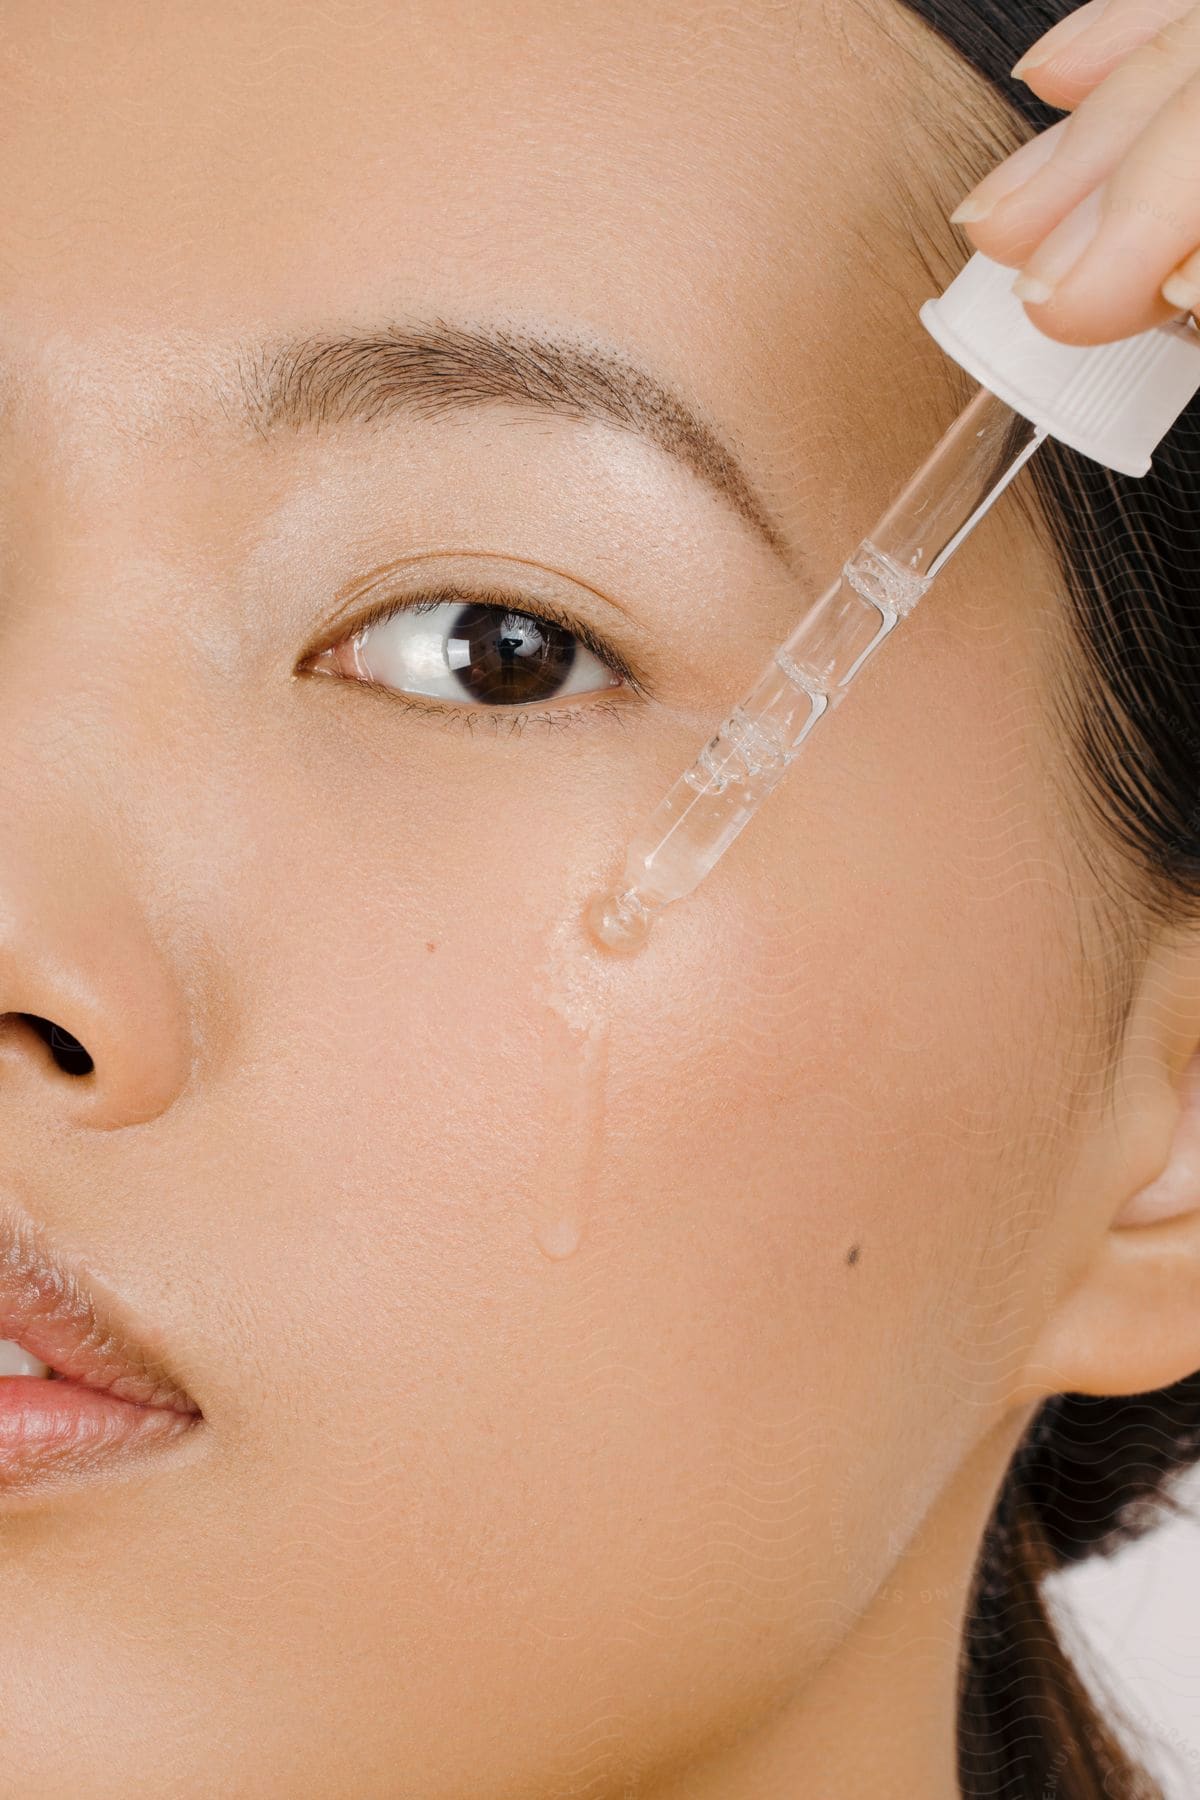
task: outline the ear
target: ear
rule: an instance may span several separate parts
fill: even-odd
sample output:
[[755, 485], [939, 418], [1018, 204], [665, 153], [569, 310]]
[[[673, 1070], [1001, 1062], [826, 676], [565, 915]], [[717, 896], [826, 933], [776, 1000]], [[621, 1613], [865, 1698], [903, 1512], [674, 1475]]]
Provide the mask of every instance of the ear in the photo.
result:
[[1044, 1247], [1048, 1261], [1042, 1291], [1049, 1304], [1018, 1384], [1024, 1401], [1062, 1391], [1121, 1397], [1160, 1389], [1200, 1370], [1200, 925], [1162, 933], [1150, 951], [1126, 1019], [1108, 1102], [1100, 1101], [1056, 1204], [1056, 1217]]

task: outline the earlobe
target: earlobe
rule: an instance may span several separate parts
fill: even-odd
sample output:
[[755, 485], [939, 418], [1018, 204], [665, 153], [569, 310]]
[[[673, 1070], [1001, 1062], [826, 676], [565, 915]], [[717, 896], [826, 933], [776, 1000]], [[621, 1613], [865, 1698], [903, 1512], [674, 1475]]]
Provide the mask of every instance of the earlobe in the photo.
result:
[[1181, 1112], [1166, 1166], [1159, 1176], [1130, 1196], [1114, 1221], [1114, 1228], [1139, 1226], [1200, 1209], [1200, 1049], [1193, 1054], [1185, 1072], [1181, 1092]]
[[1056, 1204], [1054, 1222], [1043, 1251], [1057, 1266], [1048, 1307], [1011, 1399], [1025, 1401], [1061, 1391], [1116, 1396], [1148, 1393], [1200, 1371], [1200, 931], [1160, 939], [1145, 965], [1118, 1052], [1114, 1105], [1091, 1128], [1069, 1182]]

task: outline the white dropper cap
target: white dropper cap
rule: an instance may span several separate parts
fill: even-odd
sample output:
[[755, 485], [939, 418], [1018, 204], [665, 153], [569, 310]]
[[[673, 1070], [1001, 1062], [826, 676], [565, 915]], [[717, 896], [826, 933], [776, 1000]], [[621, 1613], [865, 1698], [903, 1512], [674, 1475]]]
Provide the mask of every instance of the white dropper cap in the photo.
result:
[[1151, 454], [1200, 387], [1200, 330], [1188, 313], [1133, 336], [1093, 346], [1063, 345], [1034, 326], [1011, 286], [1018, 271], [976, 252], [940, 297], [923, 303], [918, 317], [940, 346], [981, 384], [1049, 435], [1113, 470], [1130, 476], [1144, 476], [1151, 469]]

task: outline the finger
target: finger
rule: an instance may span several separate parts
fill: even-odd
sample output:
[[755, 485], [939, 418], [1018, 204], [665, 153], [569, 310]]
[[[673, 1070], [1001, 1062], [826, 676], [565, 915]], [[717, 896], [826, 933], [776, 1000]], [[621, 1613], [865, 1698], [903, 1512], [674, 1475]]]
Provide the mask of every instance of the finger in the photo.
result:
[[1191, 312], [1196, 322], [1200, 325], [1200, 249], [1187, 258], [1168, 278], [1161, 290], [1166, 301], [1171, 305]]
[[1041, 98], [1059, 110], [1071, 111], [1108, 76], [1133, 49], [1153, 38], [1167, 26], [1196, 8], [1196, 0], [1087, 0], [1036, 41], [1010, 72]]
[[1043, 242], [1027, 264], [1015, 291], [1032, 306], [1034, 323], [1053, 320], [1060, 341], [1080, 342], [1108, 341], [1144, 330], [1173, 310], [1160, 289], [1183, 260], [1192, 257], [1200, 243], [1200, 71], [1182, 85], [1155, 114], [1108, 180]]
[[[1043, 137], [1059, 134], [1054, 152], [1018, 188], [1005, 187], [1004, 163], [984, 179], [951, 218], [967, 224], [973, 244], [993, 259], [1017, 268], [1025, 265], [1048, 236], [1094, 190], [1113, 175], [1154, 120], [1200, 68], [1200, 7], [1195, 6], [1146, 44], [1137, 48], [1088, 96], [1068, 119], [1057, 122]], [[1200, 138], [1178, 111], [1169, 130], [1190, 134], [1190, 152], [1181, 153], [1177, 138], [1174, 159], [1200, 164]], [[1144, 168], [1138, 198], [1157, 203]]]

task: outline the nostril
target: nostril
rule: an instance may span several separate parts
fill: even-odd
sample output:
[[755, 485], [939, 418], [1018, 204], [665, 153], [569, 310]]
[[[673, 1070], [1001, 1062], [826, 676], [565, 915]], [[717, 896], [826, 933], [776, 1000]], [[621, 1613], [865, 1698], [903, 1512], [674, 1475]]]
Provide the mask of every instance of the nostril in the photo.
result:
[[65, 1072], [81, 1075], [91, 1073], [94, 1067], [94, 1061], [79, 1040], [52, 1021], [31, 1014], [21, 1014], [48, 1045], [57, 1065]]

